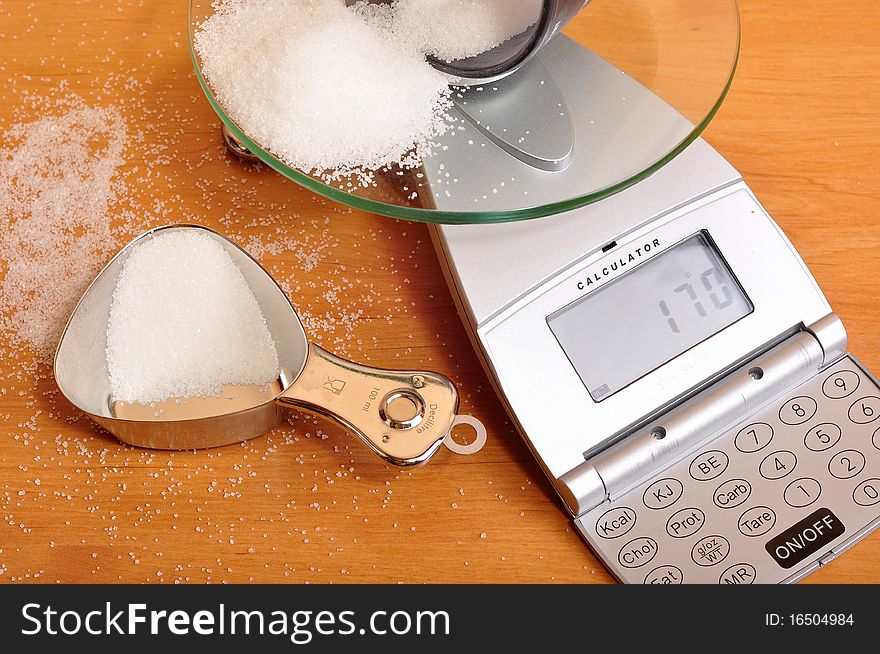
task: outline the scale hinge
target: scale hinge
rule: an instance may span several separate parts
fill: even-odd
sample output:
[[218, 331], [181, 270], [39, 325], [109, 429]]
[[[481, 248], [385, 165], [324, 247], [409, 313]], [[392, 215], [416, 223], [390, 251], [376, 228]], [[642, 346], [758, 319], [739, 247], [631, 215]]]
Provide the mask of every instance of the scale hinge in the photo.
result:
[[678, 403], [672, 408], [654, 417], [609, 447], [592, 456], [557, 480], [557, 489], [574, 516], [578, 516], [607, 500], [611, 500], [679, 460], [734, 426], [746, 416], [780, 395], [809, 378], [844, 354], [846, 350], [846, 333], [839, 319], [832, 313], [814, 324], [797, 331], [784, 340], [733, 370], [702, 390]]

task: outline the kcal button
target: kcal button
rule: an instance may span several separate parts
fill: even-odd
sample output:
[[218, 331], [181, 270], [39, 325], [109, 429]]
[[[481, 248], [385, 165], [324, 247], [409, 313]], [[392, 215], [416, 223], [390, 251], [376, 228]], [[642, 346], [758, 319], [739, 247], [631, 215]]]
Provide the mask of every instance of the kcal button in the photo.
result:
[[620, 537], [627, 533], [632, 529], [636, 522], [636, 513], [631, 508], [624, 506], [613, 508], [606, 512], [597, 520], [595, 528], [598, 536], [604, 539], [612, 539]]

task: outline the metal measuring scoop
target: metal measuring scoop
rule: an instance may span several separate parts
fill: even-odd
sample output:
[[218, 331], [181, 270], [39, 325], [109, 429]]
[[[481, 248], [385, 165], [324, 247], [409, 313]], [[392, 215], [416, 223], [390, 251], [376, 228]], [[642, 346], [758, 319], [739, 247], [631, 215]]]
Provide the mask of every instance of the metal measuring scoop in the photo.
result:
[[[211, 229], [190, 225], [174, 225], [147, 231], [125, 246], [102, 270], [85, 293], [69, 320], [55, 354], [54, 371], [59, 389], [70, 402], [124, 442], [141, 447], [164, 449], [191, 449], [228, 445], [265, 433], [282, 422], [284, 407], [295, 407], [332, 418], [359, 437], [370, 449], [397, 466], [423, 463], [434, 454], [457, 420], [458, 393], [449, 379], [435, 372], [382, 370], [343, 360], [307, 340], [304, 328], [289, 300], [271, 276], [241, 248]], [[107, 330], [112, 298], [124, 262], [136, 244], [162, 231], [200, 230], [223, 247], [247, 281], [275, 342], [281, 371], [277, 381], [267, 386], [225, 387], [218, 397], [178, 398], [147, 405], [118, 402], [112, 397], [106, 356]]]

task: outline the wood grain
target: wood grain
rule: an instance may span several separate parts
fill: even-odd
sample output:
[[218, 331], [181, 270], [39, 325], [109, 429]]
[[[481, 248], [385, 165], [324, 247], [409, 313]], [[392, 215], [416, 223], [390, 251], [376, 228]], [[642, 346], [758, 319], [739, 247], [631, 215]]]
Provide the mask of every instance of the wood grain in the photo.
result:
[[[228, 159], [219, 140], [218, 125], [192, 74], [186, 39], [186, 3], [179, 0], [50, 0], [37, 3], [13, 0], [0, 7], [0, 126], [36, 119], [31, 97], [46, 102], [75, 94], [88, 103], [118, 107], [132, 136], [123, 177], [129, 195], [117, 214], [119, 244], [143, 226], [185, 219], [216, 226], [253, 248], [293, 298], [313, 339], [339, 353], [377, 365], [434, 368], [451, 376], [461, 389], [463, 409], [484, 421], [491, 437], [485, 450], [466, 459], [444, 452], [425, 468], [403, 472], [385, 466], [338, 428], [292, 413], [289, 425], [248, 443], [205, 452], [148, 452], [125, 447], [80, 418], [57, 393], [45, 366], [33, 374], [16, 358], [0, 362], [6, 392], [0, 399], [0, 581], [141, 582], [610, 582], [611, 578], [579, 539], [550, 486], [506, 418], [473, 353], [455, 311], [424, 226], [400, 222], [333, 205], [268, 171]], [[880, 370], [878, 179], [880, 175], [880, 49], [877, 44], [880, 19], [874, 2], [742, 0], [742, 57], [731, 94], [705, 135], [739, 170], [798, 248], [848, 328], [853, 351], [873, 370]], [[880, 582], [880, 534], [873, 535], [811, 577], [810, 582]]]

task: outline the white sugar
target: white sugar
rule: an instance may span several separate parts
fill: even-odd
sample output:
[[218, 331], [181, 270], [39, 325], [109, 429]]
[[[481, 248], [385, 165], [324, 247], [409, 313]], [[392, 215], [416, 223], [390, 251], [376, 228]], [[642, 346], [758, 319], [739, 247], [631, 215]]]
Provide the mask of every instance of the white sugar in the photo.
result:
[[396, 0], [390, 7], [390, 18], [394, 32], [423, 52], [445, 61], [453, 61], [481, 54], [520, 33], [537, 22], [543, 4], [542, 0]]
[[118, 199], [120, 189], [114, 180], [121, 165], [127, 130], [121, 115], [112, 109], [86, 107], [77, 102], [75, 107], [59, 116], [44, 115], [33, 122], [16, 125], [6, 130], [7, 144], [0, 160], [0, 217], [3, 227], [0, 231], [0, 331], [3, 335], [4, 347], [28, 347], [44, 362], [50, 361], [62, 329], [77, 300], [100, 267], [101, 259], [113, 242], [110, 223], [110, 208]]
[[113, 295], [107, 331], [107, 361], [112, 395], [115, 400], [144, 403], [157, 402], [173, 397], [192, 397], [217, 395], [223, 385], [263, 385], [278, 379], [279, 364], [274, 342], [255, 298], [244, 277], [224, 248], [209, 235], [193, 231], [168, 231], [151, 236], [134, 247], [125, 260]]
[[225, 0], [196, 33], [195, 44], [205, 75], [223, 108], [247, 134], [291, 166], [332, 180], [354, 174], [362, 184], [373, 178], [358, 172], [376, 171], [393, 164], [413, 168], [429, 150], [431, 141], [448, 128], [449, 91], [446, 78], [428, 65], [422, 53], [401, 40], [393, 38], [339, 0]]

